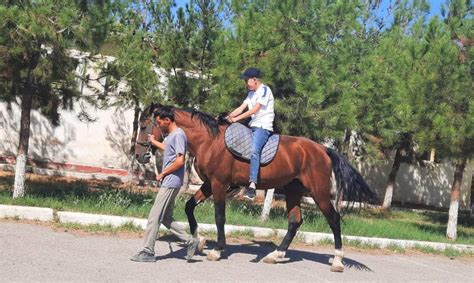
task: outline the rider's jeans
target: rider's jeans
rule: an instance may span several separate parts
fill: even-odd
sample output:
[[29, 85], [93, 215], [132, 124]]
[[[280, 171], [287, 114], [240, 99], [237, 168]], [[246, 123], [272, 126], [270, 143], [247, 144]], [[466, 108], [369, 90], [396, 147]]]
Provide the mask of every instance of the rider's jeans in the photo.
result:
[[257, 182], [260, 164], [261, 152], [264, 146], [268, 140], [272, 132], [262, 128], [256, 127], [252, 127], [252, 145], [251, 149], [250, 170], [250, 179], [249, 177], [250, 182], [258, 183]]

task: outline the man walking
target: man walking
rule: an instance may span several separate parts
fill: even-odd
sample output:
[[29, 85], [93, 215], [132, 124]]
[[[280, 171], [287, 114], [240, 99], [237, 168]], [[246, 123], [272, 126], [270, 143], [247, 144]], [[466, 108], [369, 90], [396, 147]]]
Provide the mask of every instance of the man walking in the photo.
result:
[[150, 212], [148, 219], [147, 227], [145, 232], [144, 247], [141, 251], [131, 258], [132, 261], [145, 262], [156, 262], [154, 248], [160, 225], [162, 224], [181, 240], [187, 243], [187, 254], [186, 259], [191, 260], [197, 248], [201, 252], [205, 243], [205, 238], [197, 238], [197, 235], [192, 236], [187, 233], [184, 226], [177, 222], [173, 218], [173, 209], [175, 204], [175, 200], [183, 183], [184, 173], [185, 155], [187, 147], [187, 139], [183, 130], [176, 125], [174, 117], [174, 109], [166, 105], [154, 113], [154, 117], [160, 128], [164, 133], [168, 134], [165, 144], [157, 141], [153, 135], [149, 135], [149, 141], [159, 149], [164, 150], [163, 159], [163, 170], [156, 178], [161, 185], [153, 206]]

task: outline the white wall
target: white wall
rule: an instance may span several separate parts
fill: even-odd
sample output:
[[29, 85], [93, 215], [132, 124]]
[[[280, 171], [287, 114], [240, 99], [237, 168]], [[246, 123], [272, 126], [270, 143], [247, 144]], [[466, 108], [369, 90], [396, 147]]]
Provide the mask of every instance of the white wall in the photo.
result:
[[[449, 208], [451, 188], [454, 177], [454, 166], [448, 161], [438, 164], [431, 164], [424, 166], [406, 164], [402, 163], [396, 178], [393, 195], [393, 200], [402, 202], [428, 205], [443, 208]], [[380, 198], [383, 200], [385, 187], [393, 160], [376, 163], [375, 165], [359, 164], [357, 166], [369, 185], [378, 192]], [[470, 203], [470, 190], [474, 165], [472, 162], [467, 164], [462, 180], [460, 206], [461, 209], [469, 209]]]
[[[61, 111], [61, 126], [55, 127], [37, 111], [32, 111], [29, 147], [29, 158], [37, 160], [86, 165], [108, 168], [128, 169], [127, 155], [130, 145], [133, 117], [133, 111], [116, 109], [97, 110], [90, 106], [87, 110], [97, 121], [89, 123], [81, 122], [77, 117], [78, 111], [69, 112]], [[15, 156], [17, 151], [20, 123], [19, 124], [20, 110], [17, 105], [13, 105], [12, 110], [8, 111], [5, 104], [0, 103], [0, 156]]]

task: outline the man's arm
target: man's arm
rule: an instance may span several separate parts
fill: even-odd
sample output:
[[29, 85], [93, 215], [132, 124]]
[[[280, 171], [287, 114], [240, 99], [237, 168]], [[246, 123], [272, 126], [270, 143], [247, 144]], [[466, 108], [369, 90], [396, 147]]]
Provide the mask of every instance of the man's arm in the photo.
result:
[[175, 161], [169, 166], [162, 171], [156, 178], [159, 181], [165, 177], [167, 175], [168, 175], [184, 166], [185, 162], [185, 155], [180, 153], [178, 154], [177, 155]]
[[149, 142], [153, 144], [155, 146], [162, 151], [164, 150], [165, 146], [165, 144], [156, 140], [154, 136], [149, 134], [148, 137]]

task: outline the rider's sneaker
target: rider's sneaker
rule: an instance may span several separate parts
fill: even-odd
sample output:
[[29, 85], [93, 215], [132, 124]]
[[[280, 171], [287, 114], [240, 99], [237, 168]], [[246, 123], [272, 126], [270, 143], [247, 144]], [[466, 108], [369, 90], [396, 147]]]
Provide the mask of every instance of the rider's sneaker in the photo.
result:
[[246, 187], [244, 194], [244, 198], [245, 198], [252, 201], [255, 199], [256, 193], [256, 184], [253, 182], [252, 181], [248, 187]]
[[156, 262], [156, 259], [154, 253], [144, 250], [142, 250], [131, 258], [131, 261], [142, 262]]

